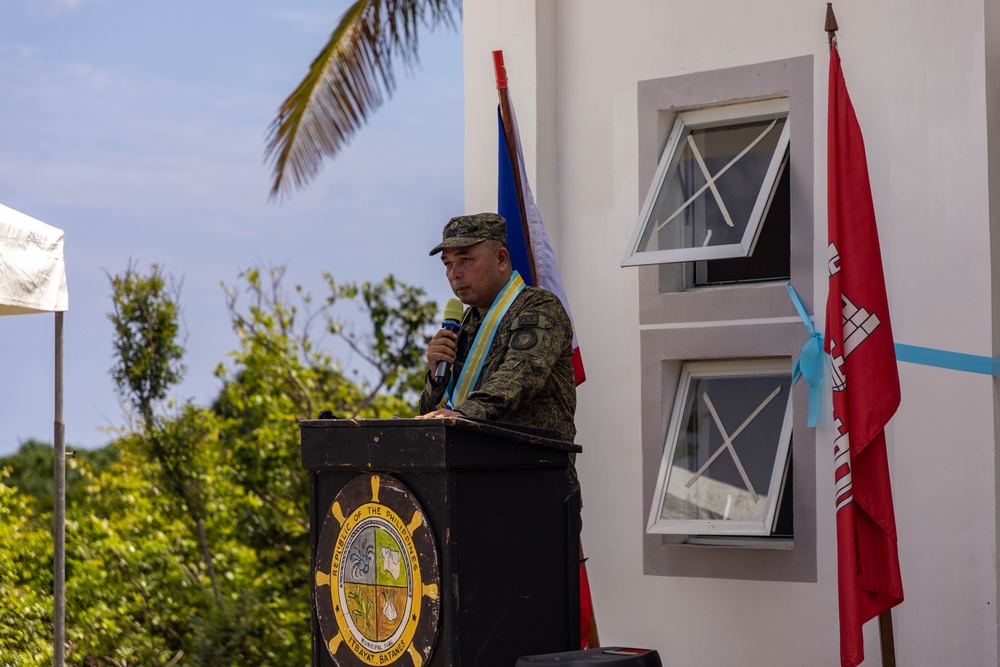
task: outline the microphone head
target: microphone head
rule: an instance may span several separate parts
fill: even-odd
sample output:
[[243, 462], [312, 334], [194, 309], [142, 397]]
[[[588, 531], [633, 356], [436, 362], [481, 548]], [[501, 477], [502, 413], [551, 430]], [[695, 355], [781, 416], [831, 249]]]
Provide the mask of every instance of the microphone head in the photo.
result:
[[446, 304], [443, 317], [444, 321], [448, 321], [461, 322], [464, 311], [464, 306], [461, 301], [455, 298], [450, 298]]

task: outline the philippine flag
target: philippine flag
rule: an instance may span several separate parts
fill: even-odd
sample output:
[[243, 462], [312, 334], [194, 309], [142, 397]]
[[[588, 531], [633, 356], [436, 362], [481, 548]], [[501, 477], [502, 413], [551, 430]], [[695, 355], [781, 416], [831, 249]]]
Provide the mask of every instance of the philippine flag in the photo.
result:
[[[509, 154], [506, 134], [498, 111], [499, 142], [498, 187], [498, 213], [506, 219], [508, 245], [513, 268], [518, 271], [525, 283], [543, 288], [555, 294], [560, 300], [572, 323], [573, 318], [558, 270], [554, 252], [549, 242], [526, 176], [516, 117], [511, 102], [510, 109], [516, 153], [515, 159]], [[585, 381], [585, 374], [576, 333], [574, 326], [573, 337], [573, 366], [577, 386]], [[529, 247], [534, 263], [534, 272], [529, 257]], [[524, 200], [519, 199], [519, 190]], [[525, 238], [525, 228], [529, 238]]]

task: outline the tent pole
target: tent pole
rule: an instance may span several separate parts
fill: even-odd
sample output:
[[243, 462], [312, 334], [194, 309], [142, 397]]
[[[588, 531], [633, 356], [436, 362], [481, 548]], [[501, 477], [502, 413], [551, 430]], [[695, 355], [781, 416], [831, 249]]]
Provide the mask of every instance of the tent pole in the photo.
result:
[[55, 312], [55, 387], [54, 446], [53, 450], [54, 460], [54, 661], [54, 667], [63, 667], [65, 659], [65, 493], [65, 426], [63, 415], [63, 312]]

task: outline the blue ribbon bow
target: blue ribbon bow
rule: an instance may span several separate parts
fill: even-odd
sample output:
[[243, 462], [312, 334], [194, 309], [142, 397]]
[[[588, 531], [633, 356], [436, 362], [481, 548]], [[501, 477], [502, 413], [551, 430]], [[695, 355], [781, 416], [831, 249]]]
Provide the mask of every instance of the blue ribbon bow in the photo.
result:
[[808, 427], [816, 427], [819, 412], [821, 393], [824, 377], [826, 356], [823, 349], [823, 336], [815, 330], [799, 296], [789, 282], [786, 286], [793, 303], [810, 335], [793, 367], [792, 378], [793, 385], [804, 375], [808, 384]]

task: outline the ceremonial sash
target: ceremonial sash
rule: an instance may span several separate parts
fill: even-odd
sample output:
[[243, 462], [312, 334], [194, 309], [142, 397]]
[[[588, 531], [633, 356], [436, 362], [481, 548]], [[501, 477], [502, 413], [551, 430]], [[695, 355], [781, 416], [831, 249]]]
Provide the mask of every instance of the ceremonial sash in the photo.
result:
[[477, 383], [486, 357], [496, 333], [499, 324], [516, 297], [525, 288], [525, 282], [515, 270], [511, 277], [494, 301], [479, 327], [459, 377], [450, 381], [443, 400], [437, 407], [451, 409], [464, 402]]

